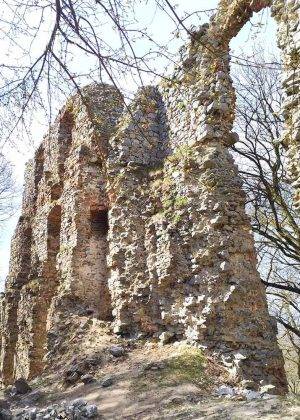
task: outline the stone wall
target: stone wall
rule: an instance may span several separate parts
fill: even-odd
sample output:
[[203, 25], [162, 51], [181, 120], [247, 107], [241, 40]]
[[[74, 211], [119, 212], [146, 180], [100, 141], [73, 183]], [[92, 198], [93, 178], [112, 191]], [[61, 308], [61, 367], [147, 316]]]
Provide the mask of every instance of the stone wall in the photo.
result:
[[[276, 326], [268, 314], [265, 291], [256, 268], [256, 257], [250, 223], [245, 213], [245, 198], [237, 168], [227, 148], [238, 139], [232, 128], [234, 117], [235, 95], [230, 76], [229, 42], [256, 11], [270, 5], [271, 1], [221, 0], [218, 12], [211, 21], [193, 34], [190, 44], [182, 52], [182, 60], [170, 81], [139, 90], [133, 102], [123, 110], [123, 99], [115, 89], [107, 85], [91, 85], [69, 100], [28, 166], [22, 214], [12, 243], [11, 264], [4, 297], [1, 301], [2, 336], [1, 353], [2, 380], [6, 384], [21, 376], [31, 378], [41, 373], [45, 365], [51, 366], [68, 345], [63, 331], [72, 314], [91, 316], [112, 323], [115, 333], [125, 337], [149, 338], [163, 342], [184, 340], [201, 346], [220, 358], [237, 379], [255, 381], [256, 385], [273, 384], [279, 394], [287, 390], [282, 357], [276, 342]], [[279, 34], [287, 27], [287, 19], [279, 12], [282, 2], [274, 1], [273, 11], [280, 21]], [[296, 180], [294, 140], [289, 140], [292, 173]], [[286, 61], [290, 62], [290, 49], [280, 34], [280, 41]], [[288, 20], [297, 43], [298, 25]], [[294, 124], [287, 118], [288, 130], [294, 135]], [[295, 0], [287, 10], [297, 11]], [[290, 85], [285, 81], [289, 97]]]
[[273, 14], [278, 24], [278, 46], [282, 49], [283, 69], [282, 80], [283, 86], [286, 96], [284, 103], [282, 105], [282, 110], [286, 123], [286, 129], [282, 136], [283, 144], [288, 150], [290, 176], [295, 190], [295, 204], [298, 208], [300, 204], [300, 107], [300, 97], [299, 93], [300, 83], [300, 4], [299, 0], [275, 0], [272, 7]]
[[[44, 357], [48, 349], [52, 349], [54, 331], [59, 319], [60, 313], [57, 309], [61, 304], [67, 312], [82, 301], [88, 302], [89, 308], [102, 315], [110, 311], [110, 299], [106, 285], [101, 278], [106, 272], [104, 261], [107, 244], [97, 243], [96, 249], [91, 246], [99, 232], [92, 233], [91, 211], [107, 208], [107, 199], [103, 186], [103, 171], [102, 164], [107, 153], [107, 144], [123, 107], [120, 95], [111, 86], [92, 86], [84, 89], [85, 104], [79, 97], [71, 99], [62, 110], [55, 123], [37, 151], [34, 160], [27, 165], [22, 215], [19, 221], [12, 243], [10, 270], [6, 285], [2, 314], [3, 331], [1, 350], [1, 366], [3, 383], [11, 383], [14, 377], [24, 377], [32, 378], [42, 371], [45, 361]], [[67, 298], [68, 307], [63, 304]]]

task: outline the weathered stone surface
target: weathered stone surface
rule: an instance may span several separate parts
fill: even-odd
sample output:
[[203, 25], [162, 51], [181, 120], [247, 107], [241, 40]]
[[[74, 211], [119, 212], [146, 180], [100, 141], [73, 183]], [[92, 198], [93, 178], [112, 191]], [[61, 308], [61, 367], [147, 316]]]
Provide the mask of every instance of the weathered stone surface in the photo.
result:
[[14, 386], [15, 389], [17, 394], [26, 394], [32, 390], [31, 388], [25, 379], [21, 378], [20, 378], [15, 381]]
[[107, 377], [109, 378], [105, 378], [101, 383], [101, 385], [104, 389], [105, 388], [109, 387], [113, 385], [114, 381], [112, 377]]
[[13, 418], [12, 414], [9, 410], [0, 408], [0, 418], [3, 420], [12, 420]]
[[[190, 44], [182, 52], [182, 64], [177, 68], [171, 81], [140, 89], [130, 107], [123, 112], [123, 99], [114, 88], [106, 85], [93, 85], [83, 89], [83, 97], [74, 95], [63, 109], [28, 166], [22, 213], [12, 245], [11, 264], [5, 295], [1, 300], [1, 327], [2, 331], [1, 358], [2, 381], [7, 384], [20, 377], [31, 378], [41, 373], [45, 365], [51, 368], [67, 346], [72, 346], [72, 335], [82, 334], [94, 317], [112, 323], [114, 333], [133, 338], [146, 338], [176, 341], [184, 340], [205, 347], [218, 356], [238, 381], [254, 384], [253, 390], [270, 385], [274, 393], [285, 393], [286, 385], [282, 356], [277, 345], [274, 324], [268, 313], [265, 292], [256, 269], [256, 257], [250, 223], [245, 213], [245, 198], [237, 168], [227, 148], [238, 139], [232, 130], [234, 116], [235, 94], [229, 72], [229, 42], [256, 11], [272, 4], [269, 0], [221, 0], [219, 10], [209, 24], [205, 24], [193, 36]], [[288, 93], [294, 90], [293, 76], [288, 73], [284, 82]], [[84, 318], [79, 329], [73, 332], [71, 315]], [[295, 146], [292, 141], [286, 144], [290, 149], [292, 165], [297, 166]], [[283, 2], [273, 1], [273, 13], [279, 17]], [[291, 54], [285, 42], [279, 37], [285, 56]], [[292, 37], [298, 42], [298, 25], [295, 21]], [[279, 34], [284, 30], [287, 20], [280, 17]], [[298, 1], [290, 1], [288, 10], [297, 10]], [[293, 99], [285, 105], [291, 109], [300, 105]]]
[[[50, 132], [45, 138], [36, 153], [34, 160], [28, 163], [22, 213], [12, 244], [11, 264], [1, 311], [3, 333], [2, 338], [2, 376], [5, 383], [13, 382], [13, 376], [31, 378], [42, 371], [44, 364], [44, 356], [47, 352], [49, 356], [56, 351], [55, 342], [60, 335], [60, 328], [68, 317], [68, 310], [78, 311], [85, 308], [104, 319], [111, 317], [110, 298], [106, 282], [107, 275], [106, 258], [107, 241], [105, 239], [106, 222], [105, 218], [108, 200], [104, 186], [102, 162], [107, 152], [108, 139], [112, 133], [123, 106], [119, 94], [109, 86], [92, 86], [83, 90], [86, 100], [85, 106], [77, 97], [70, 101], [62, 110]], [[103, 214], [104, 220], [96, 220]]]
[[289, 165], [289, 173], [295, 189], [295, 206], [300, 207], [300, 98], [300, 85], [300, 4], [299, 0], [274, 0], [272, 6], [272, 12], [278, 24], [278, 44], [282, 51], [283, 65], [283, 72], [282, 76], [283, 86], [287, 97], [282, 105], [282, 112], [286, 122], [286, 129], [282, 137], [283, 145], [288, 149]]
[[112, 356], [117, 357], [115, 358], [121, 357], [125, 355], [125, 350], [122, 346], [118, 346], [114, 345], [109, 348], [109, 351]]
[[96, 381], [96, 379], [91, 375], [87, 374], [85, 375], [80, 378], [83, 383], [86, 384], [92, 383]]
[[10, 417], [8, 418], [32, 420], [39, 419], [76, 419], [80, 420], [93, 418], [100, 418], [97, 406], [93, 404], [87, 404], [87, 402], [81, 399], [71, 401], [68, 403], [63, 403], [50, 405], [48, 408], [38, 409], [39, 408], [27, 409], [19, 410], [18, 412], [14, 413], [14, 417]]

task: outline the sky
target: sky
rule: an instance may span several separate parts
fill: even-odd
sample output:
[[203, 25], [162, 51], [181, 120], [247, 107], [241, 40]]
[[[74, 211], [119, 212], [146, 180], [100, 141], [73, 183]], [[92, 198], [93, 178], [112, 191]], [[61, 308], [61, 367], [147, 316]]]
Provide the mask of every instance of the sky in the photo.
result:
[[[276, 26], [268, 11], [265, 10], [261, 13], [254, 16], [250, 24], [249, 23], [241, 30], [239, 34], [231, 43], [231, 48], [234, 55], [242, 53], [251, 56], [251, 52], [254, 45], [260, 44], [264, 46], [266, 53], [276, 51]], [[11, 161], [14, 167], [14, 173], [19, 191], [20, 191], [18, 202], [21, 203], [21, 193], [23, 186], [24, 169], [27, 160], [33, 156], [34, 150], [40, 142], [45, 130], [45, 126], [39, 123], [39, 117], [37, 114], [36, 121], [32, 127], [34, 141], [30, 144], [18, 144], [14, 147], [7, 147], [5, 151], [7, 156]], [[153, 8], [153, 4], [150, 0], [147, 6], [140, 7], [137, 12], [137, 18], [142, 25], [146, 26], [149, 31], [156, 35], [161, 43], [165, 42], [168, 43], [170, 38], [170, 32], [175, 28], [171, 25], [168, 17]], [[8, 221], [4, 225], [0, 231], [0, 290], [3, 289], [4, 281], [8, 271], [10, 248], [10, 241], [14, 231], [20, 212], [19, 208], [13, 217]], [[177, 12], [181, 16], [186, 12], [192, 12], [201, 8], [201, 10], [216, 8], [219, 0], [184, 0], [177, 0], [178, 7]], [[0, 64], [6, 61], [8, 57], [13, 51], [6, 50], [5, 40], [0, 44]], [[209, 20], [207, 14], [201, 14], [201, 22], [196, 16], [192, 24], [196, 26]], [[174, 39], [169, 46], [173, 52], [177, 51], [182, 41]], [[124, 79], [124, 84], [129, 85], [132, 90], [135, 90], [136, 86], [130, 79]], [[162, 58], [157, 58], [157, 68], [164, 68], [165, 64]], [[82, 65], [78, 57], [79, 67]], [[142, 45], [141, 48], [147, 48], [147, 46]], [[57, 104], [61, 106], [64, 104]]]

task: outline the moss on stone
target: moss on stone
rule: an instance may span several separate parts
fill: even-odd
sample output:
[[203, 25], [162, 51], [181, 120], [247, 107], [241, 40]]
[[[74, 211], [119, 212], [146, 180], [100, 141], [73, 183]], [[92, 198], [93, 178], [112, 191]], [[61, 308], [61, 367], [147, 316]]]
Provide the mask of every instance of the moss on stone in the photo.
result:
[[155, 370], [146, 370], [131, 382], [134, 389], [145, 390], [157, 387], [165, 387], [183, 384], [186, 383], [190, 383], [200, 387], [210, 384], [211, 382], [205, 368], [206, 360], [201, 350], [191, 346], [184, 345], [179, 348], [178, 353], [172, 356], [163, 362], [161, 369]]

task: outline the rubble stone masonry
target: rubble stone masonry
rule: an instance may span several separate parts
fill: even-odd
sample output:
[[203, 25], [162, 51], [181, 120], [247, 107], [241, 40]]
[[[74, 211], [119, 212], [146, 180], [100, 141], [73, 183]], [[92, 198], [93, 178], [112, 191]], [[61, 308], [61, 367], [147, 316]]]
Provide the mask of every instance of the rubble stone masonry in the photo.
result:
[[229, 43], [254, 13], [272, 4], [273, 13], [278, 21], [279, 42], [284, 58], [284, 85], [287, 95], [284, 110], [287, 126], [284, 142], [289, 151], [291, 176], [294, 180], [296, 200], [300, 200], [299, 131], [299, 0], [282, 1], [256, 0], [221, 0], [216, 15], [193, 35], [189, 45], [182, 52], [182, 60], [170, 81], [140, 89], [130, 106], [124, 108], [124, 100], [116, 89], [105, 84], [88, 86], [67, 102], [27, 168], [22, 213], [12, 243], [10, 271], [0, 306], [2, 340], [1, 347], [1, 370], [3, 383], [8, 384], [18, 377], [32, 378], [40, 374], [46, 365], [51, 366], [65, 346], [62, 326], [71, 314], [84, 314], [112, 323], [115, 334], [127, 337], [156, 339], [162, 342], [185, 340], [200, 346], [220, 358], [238, 381], [250, 380], [259, 385], [272, 384], [278, 394], [287, 391], [282, 356], [276, 341], [276, 325], [268, 313], [265, 291], [256, 268], [256, 257], [250, 223], [245, 211], [245, 198], [237, 168], [227, 148], [238, 139], [232, 131], [235, 103], [235, 94], [230, 75]]

